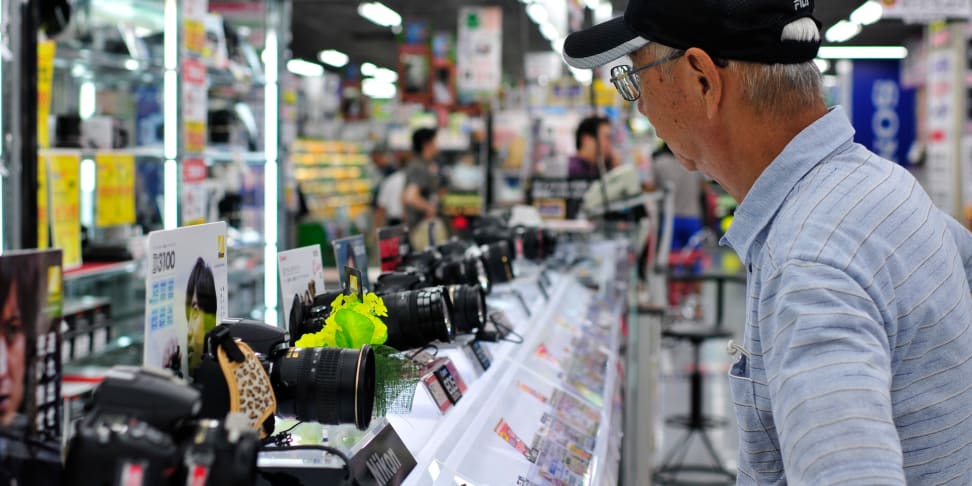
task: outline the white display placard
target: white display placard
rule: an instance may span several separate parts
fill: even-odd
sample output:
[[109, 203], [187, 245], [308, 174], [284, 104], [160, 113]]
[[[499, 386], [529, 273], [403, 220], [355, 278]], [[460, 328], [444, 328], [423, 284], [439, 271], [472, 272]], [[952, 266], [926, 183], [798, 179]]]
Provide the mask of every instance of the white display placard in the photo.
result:
[[321, 250], [319, 244], [278, 252], [278, 271], [279, 275], [285, 314], [285, 322], [289, 325], [289, 318], [293, 304], [294, 295], [300, 295], [303, 302], [307, 303], [308, 298], [312, 301], [313, 297], [324, 292], [324, 271]]
[[146, 271], [146, 315], [143, 365], [172, 369], [182, 376], [189, 376], [200, 361], [205, 334], [228, 316], [226, 238], [227, 226], [225, 222], [208, 224], [154, 232], [148, 236], [148, 263]]

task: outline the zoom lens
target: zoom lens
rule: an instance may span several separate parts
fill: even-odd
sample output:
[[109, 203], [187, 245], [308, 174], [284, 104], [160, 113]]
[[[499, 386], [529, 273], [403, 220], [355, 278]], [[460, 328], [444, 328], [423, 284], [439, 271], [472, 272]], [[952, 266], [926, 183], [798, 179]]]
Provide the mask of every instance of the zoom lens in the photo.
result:
[[505, 241], [499, 241], [481, 246], [481, 258], [489, 280], [494, 284], [508, 282], [515, 278], [512, 266], [512, 257], [508, 243]]
[[381, 295], [389, 315], [384, 319], [388, 329], [387, 345], [400, 350], [420, 347], [436, 340], [451, 342], [455, 334], [452, 317], [453, 308], [451, 299], [443, 287], [434, 287], [412, 291], [396, 292]]
[[472, 333], [486, 325], [486, 307], [484, 294], [480, 287], [472, 285], [452, 285], [447, 287], [448, 292], [453, 305], [453, 324], [457, 334], [465, 334]]
[[302, 421], [311, 421], [327, 424], [353, 423], [363, 431], [370, 423], [374, 404], [375, 390], [375, 359], [373, 349], [365, 344], [360, 350], [333, 348], [291, 348], [272, 363], [271, 380], [277, 401], [277, 413], [283, 416], [290, 416]]

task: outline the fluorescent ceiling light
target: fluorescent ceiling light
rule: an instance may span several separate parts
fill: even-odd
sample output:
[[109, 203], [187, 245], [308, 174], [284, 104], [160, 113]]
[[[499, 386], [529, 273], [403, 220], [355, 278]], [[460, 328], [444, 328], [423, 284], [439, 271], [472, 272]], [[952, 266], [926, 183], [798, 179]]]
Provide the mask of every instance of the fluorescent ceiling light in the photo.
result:
[[593, 80], [593, 71], [585, 69], [580, 69], [569, 67], [572, 74], [576, 81], [584, 85], [590, 85]]
[[585, 4], [589, 9], [593, 11], [597, 9], [602, 5], [600, 1], [601, 0], [585, 0]]
[[388, 83], [394, 83], [398, 81], [398, 73], [390, 69], [378, 67], [373, 74], [373, 78], [378, 81]]
[[96, 112], [96, 89], [94, 83], [90, 81], [85, 81], [80, 85], [79, 104], [79, 116], [85, 120], [93, 116]]
[[380, 2], [375, 1], [366, 3], [359, 4], [358, 9], [359, 15], [378, 25], [389, 27], [400, 26], [402, 23], [402, 18], [398, 13]]
[[841, 20], [828, 29], [825, 34], [826, 41], [837, 43], [844, 42], [856, 36], [861, 30], [861, 25], [857, 23], [845, 20]]
[[550, 41], [551, 49], [559, 55], [562, 55], [564, 43], [565, 43], [565, 38], [558, 38]]
[[813, 60], [816, 65], [818, 69], [821, 73], [826, 72], [830, 67], [830, 62], [825, 59], [817, 58]]
[[324, 67], [318, 64], [299, 59], [292, 59], [287, 62], [287, 67], [288, 71], [294, 74], [307, 77], [321, 77], [324, 73]]
[[391, 99], [395, 97], [397, 93], [397, 87], [393, 84], [369, 78], [365, 78], [362, 82], [362, 91], [364, 95], [374, 99]]
[[349, 61], [348, 55], [340, 51], [333, 49], [328, 49], [320, 52], [318, 55], [319, 60], [324, 63], [339, 68], [344, 67]]
[[378, 69], [376, 65], [370, 62], [364, 62], [360, 68], [360, 73], [364, 76], [373, 76]]
[[899, 46], [824, 46], [819, 48], [818, 57], [822, 59], [902, 59], [906, 57], [908, 53], [907, 47]]
[[541, 25], [545, 23], [548, 19], [548, 12], [546, 8], [542, 4], [538, 3], [534, 3], [526, 7], [526, 11], [529, 18], [536, 24]]
[[879, 2], [875, 0], [869, 0], [852, 12], [849, 18], [851, 22], [859, 24], [863, 26], [870, 25], [881, 19], [883, 12], [883, 8]]
[[138, 70], [140, 66], [138, 61], [134, 59], [126, 59], [124, 63], [125, 68], [128, 70], [132, 71], [136, 71]]
[[542, 36], [547, 40], [552, 41], [560, 37], [560, 34], [557, 28], [553, 24], [546, 22], [540, 25], [540, 31]]
[[614, 11], [613, 5], [609, 2], [601, 4], [598, 8], [594, 10], [593, 17], [595, 23], [601, 23], [605, 22], [609, 20], [613, 17]]

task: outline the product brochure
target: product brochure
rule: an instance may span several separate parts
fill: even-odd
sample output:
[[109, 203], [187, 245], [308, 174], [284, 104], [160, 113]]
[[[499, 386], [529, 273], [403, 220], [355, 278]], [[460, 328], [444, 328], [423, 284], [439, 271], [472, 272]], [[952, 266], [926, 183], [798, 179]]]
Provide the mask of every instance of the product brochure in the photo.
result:
[[361, 272], [362, 280], [362, 284], [365, 290], [371, 289], [368, 279], [368, 264], [365, 241], [363, 235], [357, 235], [340, 239], [333, 242], [336, 263], [339, 273], [339, 280], [344, 283], [345, 279], [344, 268], [349, 267], [357, 269]]
[[286, 324], [290, 325], [289, 320], [294, 301], [294, 296], [298, 294], [301, 302], [308, 305], [312, 304], [314, 297], [325, 292], [323, 263], [320, 245], [313, 245], [284, 251], [278, 253], [278, 267]]

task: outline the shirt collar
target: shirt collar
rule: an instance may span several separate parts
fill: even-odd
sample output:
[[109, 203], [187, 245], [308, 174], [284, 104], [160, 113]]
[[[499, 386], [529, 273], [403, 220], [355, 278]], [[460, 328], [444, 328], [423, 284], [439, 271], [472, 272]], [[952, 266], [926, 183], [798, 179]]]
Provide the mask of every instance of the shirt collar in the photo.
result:
[[750, 263], [750, 251], [759, 234], [772, 220], [788, 195], [800, 180], [828, 155], [852, 139], [855, 132], [843, 108], [838, 106], [831, 109], [822, 117], [797, 134], [758, 178], [742, 202], [737, 208], [730, 228], [720, 241], [721, 245], [733, 248], [746, 265]]

